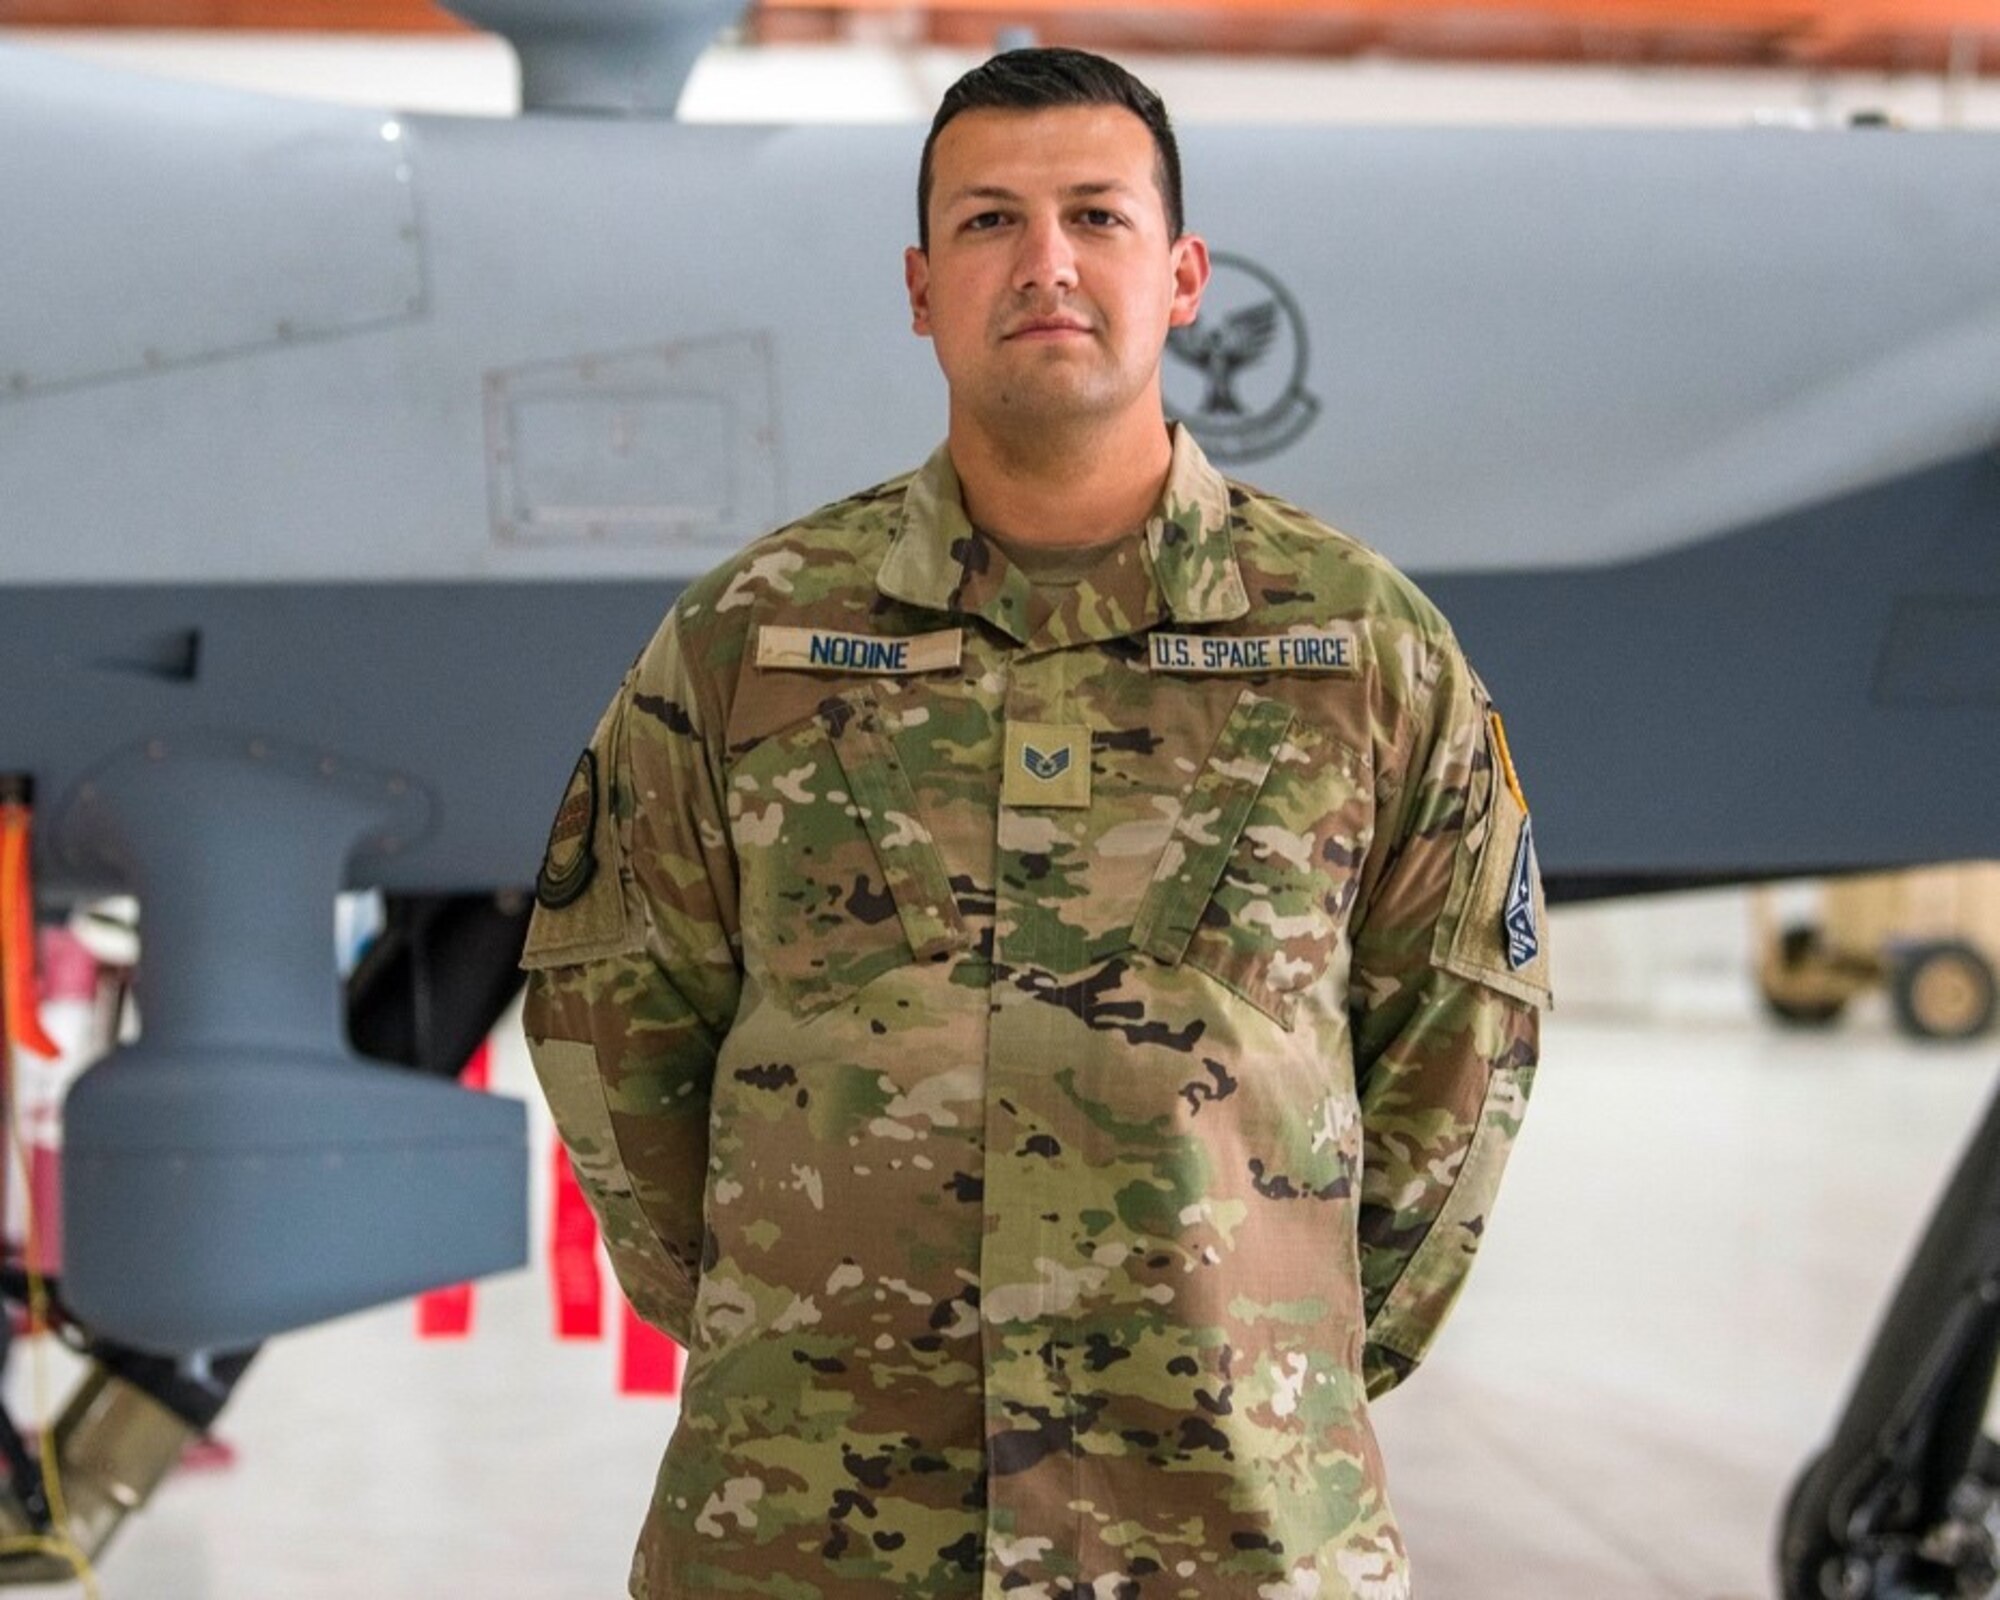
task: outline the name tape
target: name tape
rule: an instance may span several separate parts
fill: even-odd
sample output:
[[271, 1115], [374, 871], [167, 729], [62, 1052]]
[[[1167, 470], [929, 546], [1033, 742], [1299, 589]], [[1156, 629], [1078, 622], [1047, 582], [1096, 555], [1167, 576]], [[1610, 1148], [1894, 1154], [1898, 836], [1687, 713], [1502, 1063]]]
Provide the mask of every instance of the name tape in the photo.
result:
[[887, 637], [798, 627], [760, 626], [755, 660], [759, 668], [890, 675], [923, 673], [957, 667], [961, 661], [962, 629], [951, 629], [903, 637]]
[[1234, 637], [1162, 633], [1149, 635], [1149, 660], [1152, 671], [1218, 674], [1282, 672], [1346, 674], [1358, 671], [1358, 644], [1353, 628], [1331, 628], [1278, 635]]

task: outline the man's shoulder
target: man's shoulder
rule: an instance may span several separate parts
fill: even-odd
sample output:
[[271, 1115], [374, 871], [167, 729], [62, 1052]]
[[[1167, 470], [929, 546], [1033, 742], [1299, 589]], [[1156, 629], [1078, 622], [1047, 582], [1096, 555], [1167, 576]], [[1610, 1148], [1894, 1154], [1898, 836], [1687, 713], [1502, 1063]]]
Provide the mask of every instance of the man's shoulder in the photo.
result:
[[1336, 616], [1401, 627], [1441, 648], [1456, 648], [1449, 622], [1421, 589], [1380, 552], [1280, 496], [1233, 479], [1228, 481], [1236, 554], [1252, 604], [1268, 619], [1304, 622]]
[[872, 597], [875, 575], [898, 524], [911, 472], [823, 505], [755, 539], [683, 588], [639, 657], [629, 684], [633, 693], [696, 707], [695, 722], [719, 731], [725, 723], [756, 619], [780, 612]]
[[871, 583], [897, 527], [912, 473], [905, 473], [821, 506], [761, 536], [688, 585], [675, 604], [674, 613], [683, 628], [701, 623], [726, 626], [732, 617], [740, 621], [774, 602], [796, 607], [861, 583]]

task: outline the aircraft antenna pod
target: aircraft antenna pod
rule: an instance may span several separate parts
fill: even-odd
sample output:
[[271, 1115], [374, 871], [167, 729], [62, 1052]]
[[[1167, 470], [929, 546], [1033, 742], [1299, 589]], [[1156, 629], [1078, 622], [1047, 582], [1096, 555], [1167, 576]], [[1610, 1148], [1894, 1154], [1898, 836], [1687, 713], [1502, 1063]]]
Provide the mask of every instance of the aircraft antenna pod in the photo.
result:
[[521, 68], [523, 112], [672, 117], [695, 61], [721, 29], [739, 20], [748, 9], [748, 0], [442, 0], [447, 8], [472, 25], [504, 37], [517, 53]]

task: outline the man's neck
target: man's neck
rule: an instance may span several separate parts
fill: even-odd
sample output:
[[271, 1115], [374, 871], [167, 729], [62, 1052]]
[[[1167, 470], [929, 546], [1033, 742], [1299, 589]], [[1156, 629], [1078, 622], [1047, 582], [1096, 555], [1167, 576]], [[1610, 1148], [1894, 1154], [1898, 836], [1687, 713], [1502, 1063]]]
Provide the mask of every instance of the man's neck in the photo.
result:
[[1172, 445], [1163, 417], [1154, 412], [1103, 429], [1065, 430], [1057, 439], [1000, 438], [954, 412], [948, 444], [969, 520], [974, 526], [1004, 539], [1024, 544], [1074, 546], [1104, 542], [1137, 532], [1156, 509], [1171, 465]]

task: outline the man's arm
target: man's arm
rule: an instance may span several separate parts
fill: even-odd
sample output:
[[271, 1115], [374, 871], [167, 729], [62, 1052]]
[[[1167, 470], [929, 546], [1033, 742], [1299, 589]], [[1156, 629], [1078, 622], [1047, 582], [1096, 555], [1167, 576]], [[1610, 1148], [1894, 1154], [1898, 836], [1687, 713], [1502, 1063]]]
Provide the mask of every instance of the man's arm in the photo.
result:
[[[607, 709], [585, 758], [595, 767], [589, 874], [579, 887], [560, 817], [523, 958], [530, 971], [524, 1018], [531, 1054], [556, 1125], [598, 1221], [620, 1284], [640, 1315], [686, 1345], [701, 1266], [710, 1084], [719, 1045], [734, 1016], [740, 984], [735, 867], [725, 815], [719, 756], [671, 616]], [[566, 807], [591, 780], [573, 779]]]
[[1486, 696], [1453, 644], [1446, 646], [1415, 730], [1400, 790], [1381, 816], [1372, 883], [1356, 925], [1350, 1007], [1365, 1148], [1359, 1248], [1368, 1324], [1364, 1366], [1371, 1398], [1392, 1389], [1422, 1361], [1464, 1283], [1527, 1102], [1538, 1054], [1539, 1013], [1549, 996], [1544, 912], [1523, 803]]

